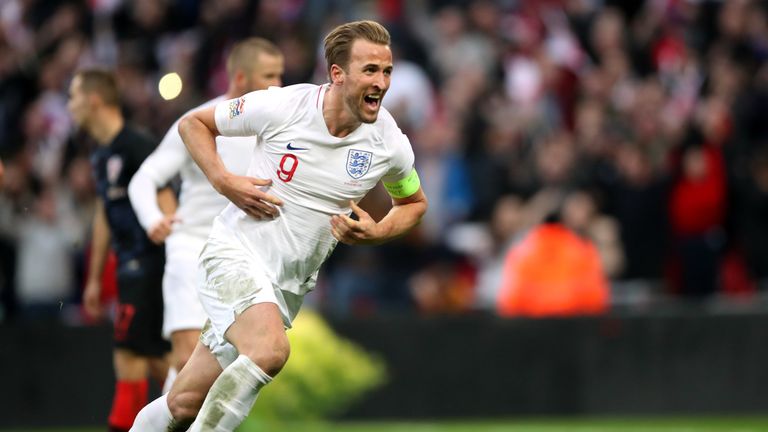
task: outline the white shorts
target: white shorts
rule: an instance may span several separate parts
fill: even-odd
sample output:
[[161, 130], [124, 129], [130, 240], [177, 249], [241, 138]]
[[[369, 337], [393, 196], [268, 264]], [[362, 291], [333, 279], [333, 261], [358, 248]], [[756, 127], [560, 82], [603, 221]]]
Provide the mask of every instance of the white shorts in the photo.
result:
[[201, 335], [201, 342], [209, 348], [224, 368], [236, 359], [239, 353], [224, 337], [226, 331], [234, 323], [235, 317], [254, 304], [265, 303], [277, 304], [285, 327], [290, 329], [292, 321], [298, 313], [304, 297], [280, 289], [273, 284], [262, 269], [259, 261], [232, 236], [220, 236], [216, 238], [209, 238], [200, 256], [198, 293], [201, 302], [209, 318]]
[[184, 234], [174, 234], [167, 239], [166, 246], [166, 261], [163, 279], [164, 316], [163, 323], [163, 337], [169, 339], [173, 332], [181, 330], [200, 330], [205, 323], [207, 316], [199, 300], [197, 291], [199, 255], [205, 243], [205, 239], [196, 236]]

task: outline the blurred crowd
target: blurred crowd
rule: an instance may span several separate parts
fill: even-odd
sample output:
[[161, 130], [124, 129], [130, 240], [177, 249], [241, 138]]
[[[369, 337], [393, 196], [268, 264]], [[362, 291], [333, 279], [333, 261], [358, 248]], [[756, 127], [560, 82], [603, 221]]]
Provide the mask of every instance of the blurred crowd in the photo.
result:
[[[185, 110], [226, 90], [225, 58], [231, 44], [247, 36], [262, 36], [276, 43], [286, 55], [284, 84], [326, 81], [321, 39], [332, 26], [351, 19], [376, 19], [390, 29], [395, 63], [391, 87], [383, 102], [410, 138], [430, 210], [418, 230], [391, 244], [377, 247], [339, 247], [322, 272], [317, 291], [308, 300], [325, 312], [360, 316], [390, 310], [426, 313], [463, 313], [480, 310], [514, 316], [504, 288], [524, 277], [593, 280], [608, 287], [599, 307], [584, 308], [585, 314], [614, 307], [651, 308], [663, 301], [705, 302], [724, 297], [755, 305], [768, 286], [768, 123], [759, 119], [768, 105], [768, 3], [757, 0], [432, 0], [1, 0], [0, 5], [0, 158], [5, 166], [0, 201], [0, 319], [52, 316], [79, 322], [84, 319], [79, 307], [95, 193], [88, 158], [95, 144], [74, 128], [66, 108], [68, 83], [79, 67], [102, 66], [116, 71], [123, 95], [124, 110], [130, 121], [159, 138]], [[563, 228], [578, 237], [572, 254], [554, 254], [530, 234], [543, 226]], [[157, 80], [167, 72], [177, 72], [185, 83], [180, 96], [167, 102], [158, 95]], [[390, 202], [382, 188], [366, 197], [362, 207], [381, 217]], [[571, 241], [554, 242], [558, 251]]]

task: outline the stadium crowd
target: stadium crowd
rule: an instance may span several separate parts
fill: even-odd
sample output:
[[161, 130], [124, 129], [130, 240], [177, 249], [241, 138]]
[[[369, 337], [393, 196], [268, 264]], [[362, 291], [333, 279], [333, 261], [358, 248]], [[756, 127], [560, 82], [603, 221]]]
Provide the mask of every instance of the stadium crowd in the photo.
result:
[[[284, 84], [326, 81], [320, 37], [344, 20], [366, 18], [380, 20], [392, 34], [396, 68], [384, 103], [410, 138], [430, 208], [419, 229], [396, 242], [379, 247], [339, 247], [320, 275], [316, 296], [307, 300], [328, 313], [364, 315], [389, 310], [450, 313], [484, 310], [514, 315], [498, 300], [507, 268], [517, 268], [508, 255], [539, 224], [559, 224], [582, 237], [600, 258], [596, 278], [609, 281], [609, 306], [647, 308], [676, 298], [699, 302], [725, 297], [756, 305], [768, 286], [768, 124], [760, 119], [768, 105], [768, 4], [755, 0], [712, 1], [702, 0], [442, 0], [259, 0], [6, 0], [0, 3], [0, 157], [4, 165], [0, 205], [0, 319], [54, 317], [70, 322], [88, 321], [79, 308], [95, 192], [88, 158], [95, 145], [74, 127], [66, 108], [68, 84], [78, 69], [95, 65], [113, 69], [119, 77], [127, 118], [159, 138], [184, 111], [226, 90], [225, 57], [233, 42], [256, 35], [275, 42], [285, 54]], [[176, 71], [185, 83], [179, 98], [163, 100], [156, 89], [160, 76]], [[360, 205], [374, 215], [383, 215], [390, 204], [385, 192], [377, 189]], [[532, 278], [562, 263], [544, 254], [525, 263]]]

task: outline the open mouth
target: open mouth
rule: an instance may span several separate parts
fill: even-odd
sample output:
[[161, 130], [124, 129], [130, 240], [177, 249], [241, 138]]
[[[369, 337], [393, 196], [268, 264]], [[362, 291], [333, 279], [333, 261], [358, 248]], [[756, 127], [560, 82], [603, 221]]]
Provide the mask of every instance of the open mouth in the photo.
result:
[[366, 105], [367, 106], [371, 109], [374, 110], [378, 108], [381, 100], [381, 94], [371, 94], [364, 96], [364, 101]]

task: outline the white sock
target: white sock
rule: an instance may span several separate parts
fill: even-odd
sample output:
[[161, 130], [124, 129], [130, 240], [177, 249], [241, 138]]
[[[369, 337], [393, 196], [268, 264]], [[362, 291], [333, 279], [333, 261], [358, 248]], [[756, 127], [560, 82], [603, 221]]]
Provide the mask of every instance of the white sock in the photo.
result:
[[177, 370], [171, 366], [168, 371], [166, 379], [163, 384], [162, 393], [164, 396], [169, 392], [178, 374]]
[[173, 420], [170, 410], [167, 403], [167, 394], [164, 394], [147, 405], [139, 412], [135, 419], [130, 432], [164, 432], [168, 430]]
[[238, 427], [249, 413], [261, 388], [273, 379], [268, 375], [245, 355], [240, 355], [233, 363], [226, 367], [214, 383], [208, 393], [200, 411], [195, 421], [190, 428], [188, 432], [233, 432]]

